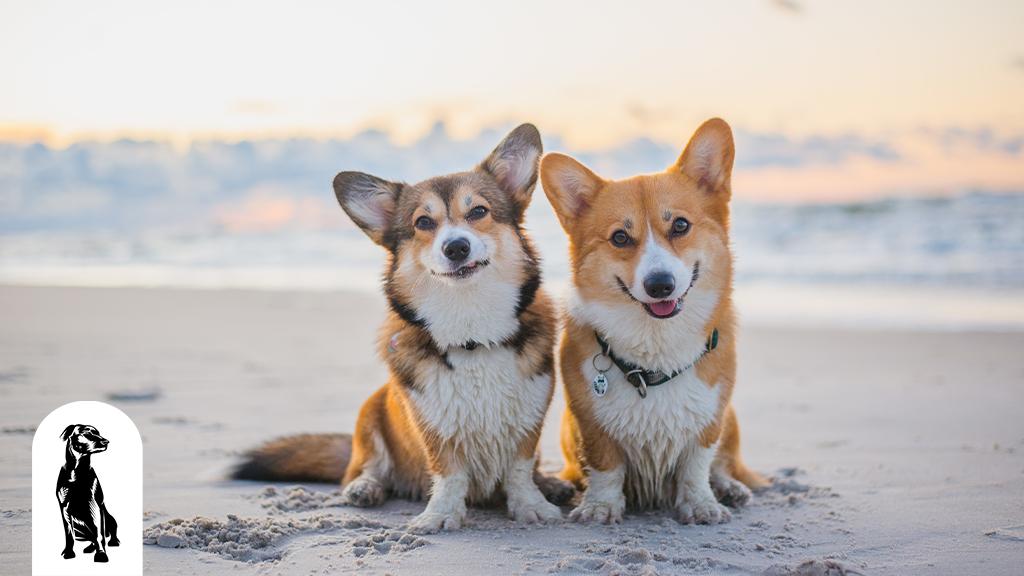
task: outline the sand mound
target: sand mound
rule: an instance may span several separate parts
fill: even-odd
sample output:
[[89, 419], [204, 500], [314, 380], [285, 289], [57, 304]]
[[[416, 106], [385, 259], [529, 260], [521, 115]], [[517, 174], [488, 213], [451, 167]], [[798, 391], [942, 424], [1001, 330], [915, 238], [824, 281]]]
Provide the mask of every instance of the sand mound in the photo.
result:
[[329, 492], [321, 492], [313, 491], [304, 486], [297, 485], [285, 487], [280, 490], [273, 486], [266, 486], [262, 491], [255, 495], [245, 496], [245, 498], [258, 503], [271, 514], [278, 514], [309, 511], [327, 508], [345, 506], [340, 488]]
[[864, 573], [844, 563], [828, 559], [814, 559], [805, 561], [794, 567], [779, 565], [770, 567], [763, 572], [763, 576], [863, 576]]
[[[244, 519], [229, 513], [226, 522], [211, 518], [197, 517], [187, 520], [179, 518], [153, 525], [144, 531], [144, 543], [167, 548], [189, 548], [215, 554], [235, 560], [260, 562], [270, 560], [280, 560], [286, 553], [277, 546], [283, 539], [305, 532], [324, 533], [342, 529], [381, 528], [379, 522], [356, 516], [342, 519], [323, 516], [300, 519], [279, 520], [274, 518], [261, 520]], [[409, 548], [410, 541], [402, 545]]]

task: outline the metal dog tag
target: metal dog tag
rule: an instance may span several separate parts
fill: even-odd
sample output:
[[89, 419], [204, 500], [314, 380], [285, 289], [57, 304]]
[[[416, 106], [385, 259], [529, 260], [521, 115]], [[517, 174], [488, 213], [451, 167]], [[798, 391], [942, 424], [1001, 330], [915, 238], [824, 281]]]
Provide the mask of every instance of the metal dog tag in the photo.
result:
[[607, 389], [608, 381], [606, 377], [603, 372], [599, 372], [592, 382], [593, 389], [598, 396], [602, 396], [606, 393]]

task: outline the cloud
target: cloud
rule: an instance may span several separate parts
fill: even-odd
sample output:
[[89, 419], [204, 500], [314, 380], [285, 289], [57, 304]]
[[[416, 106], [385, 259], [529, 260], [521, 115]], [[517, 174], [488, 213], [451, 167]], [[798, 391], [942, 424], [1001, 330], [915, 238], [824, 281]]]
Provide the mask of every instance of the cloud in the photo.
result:
[[934, 139], [948, 154], [988, 152], [1005, 154], [1011, 156], [1018, 156], [1024, 148], [1024, 134], [1001, 135], [989, 128], [980, 128], [972, 130], [967, 130], [959, 128], [948, 128], [940, 131], [921, 130], [923, 134]]
[[736, 134], [737, 158], [737, 169], [767, 166], [778, 166], [795, 167], [819, 164], [839, 164], [853, 157], [864, 157], [880, 161], [896, 161], [901, 159], [901, 155], [891, 143], [877, 140], [869, 140], [861, 136], [850, 134], [835, 137], [813, 136], [797, 140], [780, 135], [771, 135], [759, 134], [738, 130]]
[[[393, 143], [385, 132], [369, 130], [346, 140], [280, 139], [236, 142], [197, 142], [182, 152], [163, 142], [80, 142], [61, 150], [38, 144], [0, 143], [0, 233], [24, 230], [96, 228], [123, 229], [167, 225], [217, 225], [234, 232], [342, 226], [344, 220], [336, 208], [330, 181], [339, 170], [359, 170], [394, 180], [415, 182], [435, 175], [468, 169], [484, 159], [510, 126], [485, 130], [470, 140], [453, 140], [442, 123], [437, 123], [427, 136], [406, 146]], [[931, 129], [884, 138], [855, 134], [800, 137], [736, 129], [736, 194], [768, 200], [781, 199], [863, 198], [894, 191], [937, 191], [976, 187], [1002, 190], [1023, 188], [1024, 133], [1002, 133], [985, 127]], [[545, 150], [569, 153], [604, 177], [619, 179], [637, 174], [658, 172], [675, 163], [682, 149], [644, 137], [602, 150], [579, 151], [566, 147], [556, 135], [546, 135]]]

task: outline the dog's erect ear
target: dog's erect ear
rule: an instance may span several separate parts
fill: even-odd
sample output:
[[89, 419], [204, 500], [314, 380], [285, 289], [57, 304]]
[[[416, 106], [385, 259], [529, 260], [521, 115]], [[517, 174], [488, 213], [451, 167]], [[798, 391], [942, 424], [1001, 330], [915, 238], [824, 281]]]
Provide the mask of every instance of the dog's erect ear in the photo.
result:
[[404, 184], [392, 182], [361, 172], [348, 171], [341, 172], [334, 178], [333, 186], [339, 204], [352, 220], [375, 242], [380, 244], [385, 230], [389, 224], [394, 213], [397, 197]]
[[561, 223], [564, 230], [571, 235], [571, 231], [576, 221], [586, 213], [596, 195], [604, 185], [604, 181], [585, 166], [569, 156], [556, 153], [549, 153], [543, 159], [541, 165], [541, 174], [542, 186]]
[[62, 440], [67, 441], [69, 437], [75, 433], [77, 429], [80, 425], [68, 425], [63, 431], [60, 436]]
[[479, 166], [494, 177], [502, 189], [510, 196], [517, 213], [517, 220], [521, 221], [523, 214], [528, 206], [537, 181], [539, 163], [543, 150], [540, 133], [534, 125], [525, 122], [513, 130]]
[[720, 195], [723, 200], [728, 201], [731, 194], [731, 174], [735, 153], [734, 144], [731, 129], [725, 121], [719, 118], [712, 118], [701, 125], [694, 134], [674, 167], [688, 176], [708, 194]]

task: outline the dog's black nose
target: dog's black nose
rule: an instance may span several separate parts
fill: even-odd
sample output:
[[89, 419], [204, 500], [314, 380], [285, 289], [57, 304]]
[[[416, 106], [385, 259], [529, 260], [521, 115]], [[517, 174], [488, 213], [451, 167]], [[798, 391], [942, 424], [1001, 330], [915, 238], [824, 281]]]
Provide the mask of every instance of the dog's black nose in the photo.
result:
[[644, 288], [646, 292], [651, 298], [664, 299], [671, 295], [675, 288], [674, 279], [672, 275], [666, 272], [656, 272], [646, 278], [643, 283]]
[[445, 256], [451, 261], [456, 263], [461, 262], [467, 258], [471, 249], [468, 240], [460, 237], [449, 241], [444, 244], [442, 249]]

